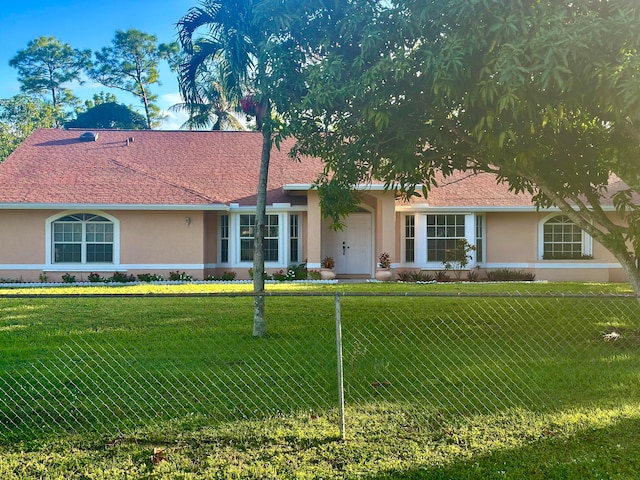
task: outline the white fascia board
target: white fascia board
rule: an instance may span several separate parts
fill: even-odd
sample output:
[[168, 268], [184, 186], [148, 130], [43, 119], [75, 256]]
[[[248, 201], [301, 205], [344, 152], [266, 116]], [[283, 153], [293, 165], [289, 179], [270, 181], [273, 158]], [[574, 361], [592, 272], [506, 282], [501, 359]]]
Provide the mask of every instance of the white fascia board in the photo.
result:
[[147, 205], [143, 204], [75, 204], [59, 203], [55, 204], [49, 203], [0, 203], [0, 210], [77, 210], [81, 209], [86, 210], [130, 210], [169, 211], [229, 211], [229, 206], [224, 204], [203, 204], [199, 205], [187, 204], [151, 204]]
[[[358, 184], [353, 187], [353, 190], [360, 191], [393, 191], [396, 189], [390, 188], [386, 189], [384, 184]], [[283, 191], [306, 191], [318, 189], [315, 185], [311, 184], [287, 184], [283, 186]], [[422, 187], [419, 184], [416, 188], [417, 189]]]
[[307, 191], [315, 189], [315, 186], [312, 184], [286, 184], [282, 187], [284, 191]]
[[[294, 205], [284, 206], [284, 204], [276, 204], [274, 205], [266, 205], [266, 212], [300, 212], [307, 211], [307, 205]], [[229, 212], [234, 213], [256, 213], [256, 206], [240, 206], [232, 204], [230, 208], [229, 207]]]
[[479, 266], [484, 269], [497, 269], [502, 268], [525, 269], [611, 269], [618, 269], [623, 267], [618, 263], [612, 263], [594, 262], [591, 260], [577, 260], [575, 261], [551, 261], [543, 262], [521, 263], [516, 262], [510, 263], [493, 262], [487, 263], [480, 263]]
[[548, 209], [538, 209], [533, 206], [516, 206], [512, 207], [496, 206], [439, 206], [437, 207], [431, 206], [427, 203], [421, 203], [423, 204], [404, 205], [396, 206], [396, 211], [403, 212], [414, 212], [437, 213], [460, 213], [513, 212], [525, 212], [548, 211], [560, 211], [556, 208]]
[[[493, 213], [491, 212], [504, 213], [535, 212], [562, 212], [558, 207], [540, 208], [533, 206], [439, 206], [437, 207], [431, 206], [427, 203], [396, 206], [396, 211], [401, 212], [447, 213]], [[615, 208], [612, 206], [602, 206], [603, 211], [615, 212]]]

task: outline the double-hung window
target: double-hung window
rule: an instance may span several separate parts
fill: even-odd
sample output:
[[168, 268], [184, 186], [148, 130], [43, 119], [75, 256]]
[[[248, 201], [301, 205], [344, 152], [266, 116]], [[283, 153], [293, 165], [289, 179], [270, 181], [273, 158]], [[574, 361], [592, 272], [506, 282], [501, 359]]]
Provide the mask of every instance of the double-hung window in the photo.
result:
[[300, 262], [300, 216], [297, 214], [291, 214], [289, 217], [289, 230], [290, 248], [289, 252], [290, 262], [294, 264]]
[[220, 263], [229, 263], [229, 227], [229, 215], [220, 215]]
[[455, 250], [460, 240], [465, 238], [465, 215], [436, 215], [430, 214], [426, 216], [427, 232], [427, 262], [442, 262], [446, 260], [447, 252]]
[[100, 215], [79, 213], [65, 216], [52, 223], [53, 253], [53, 263], [113, 263], [114, 249], [114, 223]]
[[[241, 214], [239, 217], [240, 239], [240, 260], [243, 262], [253, 261], [254, 240], [255, 230], [255, 214]], [[277, 262], [279, 258], [279, 215], [267, 215], [264, 233], [264, 249], [266, 262]]]
[[477, 263], [484, 262], [484, 215], [475, 215], [475, 248], [476, 246], [475, 255], [475, 259]]
[[405, 218], [405, 262], [409, 263], [413, 263], [415, 260], [415, 219], [416, 219], [415, 215], [406, 215]]

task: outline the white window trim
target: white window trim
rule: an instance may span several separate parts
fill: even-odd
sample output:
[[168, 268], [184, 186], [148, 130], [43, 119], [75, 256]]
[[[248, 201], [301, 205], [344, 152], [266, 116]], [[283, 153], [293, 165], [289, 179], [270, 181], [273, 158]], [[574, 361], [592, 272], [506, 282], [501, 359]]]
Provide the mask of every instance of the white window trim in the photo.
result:
[[[464, 215], [465, 233], [465, 239], [471, 245], [475, 245], [475, 220], [477, 213], [473, 212], [423, 212], [420, 216], [420, 222], [417, 214], [416, 219], [416, 261], [422, 269], [433, 270], [441, 270], [443, 266], [442, 262], [427, 262], [427, 215], [441, 216], [452, 215]], [[471, 258], [468, 263], [466, 269], [470, 269], [476, 267], [476, 258], [475, 253], [473, 250], [470, 254]], [[485, 237], [485, 249], [486, 247], [486, 235]]]
[[[418, 228], [420, 215], [413, 212], [408, 212], [400, 215], [401, 221], [400, 228], [402, 229], [401, 244], [401, 259], [400, 264], [412, 267], [416, 266], [419, 262], [419, 258], [420, 256], [418, 251], [419, 237], [420, 237]], [[414, 258], [412, 262], [406, 261], [406, 242], [408, 238], [406, 235], [406, 225], [407, 217], [414, 217], [414, 226], [413, 224], [414, 234], [412, 238], [414, 242]]]
[[[217, 216], [217, 233], [217, 264], [226, 266], [232, 264], [232, 221], [231, 216], [228, 212], [224, 212]], [[223, 216], [227, 216], [227, 228], [228, 232], [227, 241], [227, 261], [225, 262], [222, 261], [222, 230], [221, 219]]]
[[[109, 214], [95, 210], [68, 210], [54, 215], [46, 219], [45, 224], [45, 265], [47, 271], [88, 271], [103, 270], [107, 269], [112, 270], [120, 265], [120, 224], [117, 218]], [[88, 214], [101, 216], [113, 223], [113, 262], [105, 263], [57, 263], [53, 261], [53, 245], [52, 224], [62, 218], [73, 214]]]
[[[266, 215], [274, 215], [278, 216], [278, 262], [265, 262], [265, 268], [287, 268], [289, 265], [290, 250], [289, 245], [289, 214], [298, 212], [288, 209], [285, 211], [267, 211]], [[230, 230], [229, 247], [229, 261], [228, 266], [238, 268], [251, 268], [254, 262], [250, 261], [240, 261], [240, 215], [255, 215], [255, 210], [251, 211], [247, 210], [242, 210], [229, 213], [229, 226]], [[301, 226], [303, 216], [299, 215], [299, 242], [302, 242], [302, 237], [303, 233]]]
[[[547, 262], [563, 262], [572, 261], [567, 259], [544, 259], [544, 227], [547, 221], [553, 218], [561, 216], [566, 216], [566, 214], [562, 212], [558, 212], [547, 215], [538, 222], [538, 259]], [[581, 228], [582, 236], [582, 255], [589, 256], [593, 256], [593, 240], [591, 236], [582, 229]], [[582, 260], [592, 260], [590, 259], [575, 259], [573, 261]]]
[[[303, 220], [302, 216], [300, 212], [288, 212], [284, 215], [286, 216], [287, 225], [286, 229], [287, 237], [285, 241], [287, 252], [288, 266], [292, 264], [300, 264], [304, 262], [304, 257], [302, 249]], [[297, 246], [299, 255], [299, 259], [294, 262], [291, 258], [290, 235], [291, 225], [291, 219], [292, 215], [296, 215], [298, 219], [297, 232]]]
[[474, 265], [482, 266], [487, 263], [486, 250], [487, 245], [486, 222], [486, 214], [482, 213], [473, 213], [474, 221], [474, 230], [473, 241], [472, 245], [476, 246], [476, 239], [477, 217], [481, 217], [482, 219], [481, 233], [482, 243], [482, 247], [481, 256], [483, 260], [482, 262], [477, 261], [477, 255], [476, 251], [472, 252], [473, 259]]

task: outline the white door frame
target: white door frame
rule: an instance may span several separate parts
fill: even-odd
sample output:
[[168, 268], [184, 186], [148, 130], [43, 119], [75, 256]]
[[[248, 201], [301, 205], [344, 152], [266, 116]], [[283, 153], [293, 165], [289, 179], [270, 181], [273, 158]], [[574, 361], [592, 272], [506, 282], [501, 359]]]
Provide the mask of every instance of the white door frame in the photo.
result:
[[369, 251], [364, 253], [366, 260], [366, 266], [363, 260], [362, 269], [350, 267], [344, 257], [347, 255], [351, 247], [348, 243], [349, 216], [344, 221], [346, 227], [342, 230], [334, 231], [328, 227], [328, 222], [324, 224], [323, 229], [326, 233], [323, 237], [323, 256], [328, 255], [334, 257], [336, 273], [340, 275], [373, 275], [374, 269], [375, 222], [375, 216], [369, 208], [362, 206], [361, 211], [352, 213], [351, 215], [366, 215], [370, 222], [370, 237], [368, 247]]

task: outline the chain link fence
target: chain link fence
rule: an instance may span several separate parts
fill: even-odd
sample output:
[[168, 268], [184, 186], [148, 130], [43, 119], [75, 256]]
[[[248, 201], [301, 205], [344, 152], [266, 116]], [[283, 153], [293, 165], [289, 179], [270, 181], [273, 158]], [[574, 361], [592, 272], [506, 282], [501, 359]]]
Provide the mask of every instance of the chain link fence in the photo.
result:
[[[158, 298], [102, 298], [66, 300], [28, 299], [11, 301], [12, 307], [0, 308], [0, 346], [22, 345], [14, 351], [10, 346], [0, 350], [0, 439], [11, 441], [52, 433], [89, 432], [116, 434], [152, 423], [194, 417], [225, 421], [309, 412], [310, 416], [341, 412], [348, 435], [349, 412], [397, 409], [416, 428], [440, 418], [492, 414], [515, 408], [540, 410], [632, 400], [640, 367], [640, 305], [636, 298], [615, 296], [344, 295], [273, 295], [267, 298], [268, 335], [264, 338], [251, 337], [252, 297], [243, 295], [171, 299], [171, 308], [157, 308]], [[117, 319], [118, 308], [134, 309], [138, 322]], [[72, 319], [56, 318], [68, 311], [76, 312]]]

